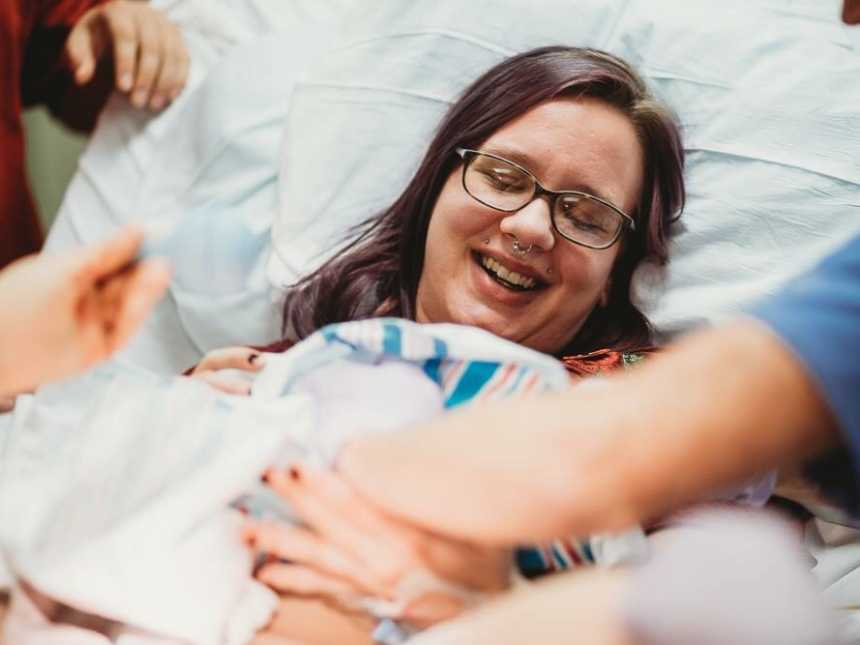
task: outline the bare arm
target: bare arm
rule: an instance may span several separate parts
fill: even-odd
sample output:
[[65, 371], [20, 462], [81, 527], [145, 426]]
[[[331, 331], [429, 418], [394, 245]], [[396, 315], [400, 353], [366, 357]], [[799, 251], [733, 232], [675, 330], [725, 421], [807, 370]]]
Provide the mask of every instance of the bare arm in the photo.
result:
[[766, 469], [813, 454], [836, 442], [835, 423], [799, 362], [764, 326], [750, 320], [693, 335], [639, 368], [610, 379], [606, 388], [583, 389], [464, 411], [406, 433], [362, 439], [346, 447], [337, 465], [341, 474], [355, 488], [388, 511], [422, 525], [466, 539], [507, 543], [616, 529], [661, 515]]

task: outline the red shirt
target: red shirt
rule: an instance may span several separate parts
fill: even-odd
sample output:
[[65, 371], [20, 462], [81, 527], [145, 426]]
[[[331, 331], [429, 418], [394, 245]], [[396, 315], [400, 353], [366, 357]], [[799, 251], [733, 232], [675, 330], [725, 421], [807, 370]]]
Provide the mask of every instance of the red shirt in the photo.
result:
[[71, 72], [62, 59], [66, 39], [72, 27], [86, 11], [105, 0], [0, 0], [0, 268], [19, 256], [38, 250], [42, 242], [42, 234], [26, 175], [22, 108], [43, 103], [68, 126], [78, 130], [90, 130], [109, 94], [112, 83], [109, 69], [100, 69], [97, 81], [84, 88], [76, 88]]

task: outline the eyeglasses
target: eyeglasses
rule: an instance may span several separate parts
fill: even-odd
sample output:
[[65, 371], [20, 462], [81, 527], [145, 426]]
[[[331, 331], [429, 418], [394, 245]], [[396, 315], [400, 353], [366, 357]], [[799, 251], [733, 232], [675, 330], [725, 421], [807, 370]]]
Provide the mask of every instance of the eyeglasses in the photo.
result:
[[619, 238], [625, 226], [635, 231], [635, 223], [632, 217], [607, 201], [584, 192], [574, 191], [557, 192], [545, 189], [529, 171], [510, 161], [492, 154], [456, 147], [456, 153], [464, 159], [462, 181], [465, 191], [478, 202], [499, 211], [516, 212], [541, 195], [547, 195], [550, 199], [552, 226], [557, 233], [568, 241], [593, 249], [606, 249], [613, 245]]

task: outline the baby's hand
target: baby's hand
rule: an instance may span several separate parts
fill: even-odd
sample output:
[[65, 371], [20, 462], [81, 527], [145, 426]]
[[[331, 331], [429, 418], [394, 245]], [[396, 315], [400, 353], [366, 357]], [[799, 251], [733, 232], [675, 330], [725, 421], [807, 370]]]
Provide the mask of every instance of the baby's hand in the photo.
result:
[[188, 375], [192, 378], [197, 378], [203, 380], [213, 387], [228, 394], [247, 396], [251, 394], [251, 383], [246, 379], [233, 375], [221, 373], [225, 370], [239, 370], [244, 372], [255, 373], [260, 371], [264, 365], [264, 358], [260, 352], [252, 348], [246, 347], [228, 347], [210, 351]]

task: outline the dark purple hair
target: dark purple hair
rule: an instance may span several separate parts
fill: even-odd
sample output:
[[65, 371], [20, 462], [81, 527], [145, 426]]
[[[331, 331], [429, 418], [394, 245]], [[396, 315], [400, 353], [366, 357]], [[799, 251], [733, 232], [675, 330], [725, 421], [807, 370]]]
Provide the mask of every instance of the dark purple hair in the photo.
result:
[[327, 324], [379, 316], [393, 316], [415, 319], [417, 286], [422, 272], [429, 221], [442, 186], [462, 161], [455, 151], [456, 147], [477, 148], [500, 128], [539, 104], [560, 97], [588, 97], [598, 99], [622, 112], [634, 126], [644, 154], [644, 179], [635, 211], [636, 231], [625, 234], [612, 274], [607, 306], [596, 306], [575, 337], [558, 355], [583, 353], [602, 348], [629, 349], [651, 343], [650, 323], [630, 300], [630, 285], [634, 270], [645, 258], [663, 264], [667, 259], [667, 233], [672, 220], [677, 217], [684, 205], [683, 150], [678, 125], [672, 112], [652, 96], [639, 76], [624, 61], [602, 51], [559, 46], [540, 48], [508, 58], [488, 71], [468, 88], [443, 119], [418, 170], [399, 198], [386, 210], [351, 231], [355, 237], [343, 251], [287, 290], [283, 314], [284, 333], [293, 341], [304, 338]]

